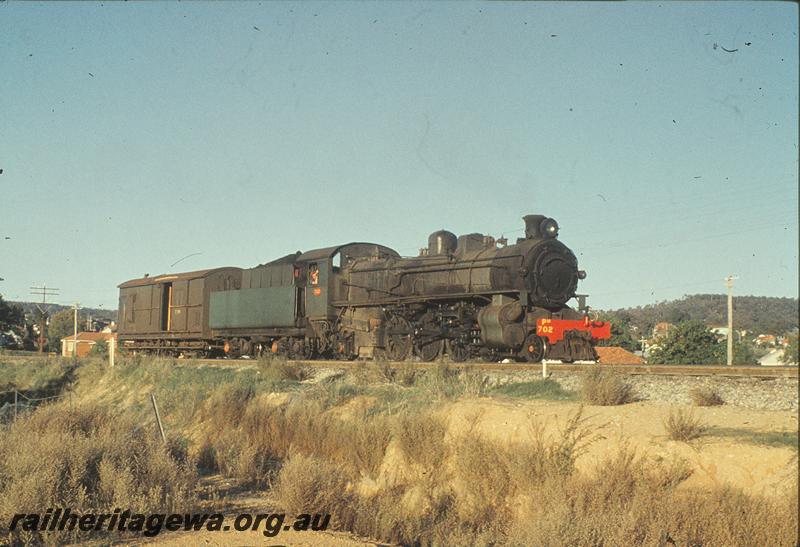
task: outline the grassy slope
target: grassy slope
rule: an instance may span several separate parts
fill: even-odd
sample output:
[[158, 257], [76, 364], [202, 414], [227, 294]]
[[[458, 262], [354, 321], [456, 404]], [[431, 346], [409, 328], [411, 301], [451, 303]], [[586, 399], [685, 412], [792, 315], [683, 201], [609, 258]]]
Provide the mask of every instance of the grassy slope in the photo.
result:
[[[273, 484], [287, 512], [333, 510], [335, 527], [388, 541], [429, 544], [494, 541], [511, 545], [624, 543], [663, 544], [668, 538], [680, 544], [793, 544], [796, 540], [797, 498], [762, 500], [726, 488], [690, 494], [677, 488], [689, 473], [684, 462], [653, 462], [622, 446], [599, 464], [603, 471], [593, 478], [577, 473], [574, 461], [595, 435], [578, 413], [559, 433], [546, 435], [536, 422], [531, 422], [532, 442], [513, 445], [487, 441], [467, 430], [455, 435], [448, 431], [445, 402], [482, 395], [563, 400], [576, 397], [551, 381], [518, 383], [487, 390], [486, 378], [474, 371], [459, 373], [442, 365], [424, 373], [372, 365], [316, 382], [303, 381], [308, 373], [279, 361], [255, 363], [244, 368], [197, 367], [159, 360], [122, 363], [112, 371], [100, 363], [84, 363], [76, 372], [74, 408], [59, 402], [18, 422], [4, 433], [16, 449], [0, 452], [0, 521], [23, 500], [31, 507], [70, 505], [76, 508], [120, 506], [188, 508], [194, 503], [187, 489], [197, 472], [218, 472], [261, 490]], [[50, 367], [35, 371], [0, 367], [18, 382], [41, 386], [63, 377], [63, 369]], [[169, 441], [167, 448], [157, 443], [149, 394], [158, 398]], [[608, 390], [605, 399], [614, 400], [620, 389], [619, 381], [600, 377], [587, 393]], [[73, 477], [75, 482], [52, 488], [46, 477]], [[74, 499], [76, 488], [85, 494]]]

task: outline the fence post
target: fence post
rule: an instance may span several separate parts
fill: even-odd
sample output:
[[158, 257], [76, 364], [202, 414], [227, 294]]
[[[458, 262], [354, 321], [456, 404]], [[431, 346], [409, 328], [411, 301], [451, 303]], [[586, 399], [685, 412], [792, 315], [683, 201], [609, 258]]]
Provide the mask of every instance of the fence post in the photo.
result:
[[543, 379], [547, 379], [547, 364], [546, 360], [543, 359], [542, 362], [542, 377]]
[[109, 359], [110, 367], [112, 368], [114, 367], [116, 344], [115, 338], [112, 336], [109, 340]]
[[14, 422], [16, 421], [17, 417], [18, 409], [17, 411], [18, 405], [18, 393], [16, 389], [14, 389]]
[[155, 396], [151, 392], [151, 400], [157, 422], [162, 440], [162, 442], [166, 444], [166, 440], [164, 431], [160, 417], [159, 411], [157, 405]]

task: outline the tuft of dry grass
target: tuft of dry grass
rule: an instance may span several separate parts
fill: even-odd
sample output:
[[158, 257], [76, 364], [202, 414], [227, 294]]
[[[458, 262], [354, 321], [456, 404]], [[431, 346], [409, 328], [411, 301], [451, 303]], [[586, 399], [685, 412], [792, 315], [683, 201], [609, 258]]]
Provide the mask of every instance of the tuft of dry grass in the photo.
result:
[[710, 388], [700, 387], [698, 388], [694, 388], [690, 390], [689, 394], [695, 406], [699, 406], [703, 407], [724, 405], [724, 401], [718, 393]]
[[301, 514], [315, 512], [325, 512], [331, 514], [333, 524], [338, 528], [349, 528], [352, 517], [347, 510], [354, 505], [351, 484], [353, 477], [346, 474], [341, 467], [317, 456], [291, 453], [282, 466], [277, 486], [277, 497], [282, 508], [294, 514]]
[[446, 424], [440, 417], [429, 411], [423, 412], [404, 412], [395, 419], [393, 435], [403, 453], [415, 464], [426, 470], [440, 468], [446, 455], [445, 437], [447, 430]]
[[692, 411], [687, 411], [682, 408], [677, 410], [671, 410], [668, 416], [664, 421], [664, 426], [670, 439], [677, 441], [689, 441], [700, 437], [708, 430], [707, 426], [703, 424], [699, 418], [694, 415]]
[[312, 374], [308, 367], [298, 364], [290, 364], [284, 357], [269, 355], [258, 359], [258, 368], [263, 380], [277, 384], [283, 382], [301, 382], [310, 378]]
[[488, 379], [482, 372], [469, 368], [457, 368], [444, 363], [439, 363], [430, 369], [425, 371], [424, 375], [416, 381], [416, 385], [423, 393], [428, 395], [436, 401], [453, 400], [463, 396], [481, 396], [485, 394], [488, 384]]
[[[195, 501], [193, 490], [196, 483], [195, 464], [187, 458], [184, 450], [175, 442], [165, 445], [152, 428], [143, 429], [129, 418], [118, 416], [97, 407], [83, 406], [70, 408], [66, 405], [48, 405], [40, 408], [2, 431], [3, 441], [0, 445], [0, 521], [9, 522], [14, 513], [33, 513], [56, 507], [69, 508], [75, 512], [103, 512], [115, 507], [124, 507], [141, 513], [188, 511]], [[88, 537], [77, 531], [48, 532], [46, 537], [17, 530], [4, 538], [10, 543], [62, 543]]]
[[388, 382], [395, 383], [409, 388], [415, 384], [417, 377], [417, 371], [412, 362], [402, 362], [398, 367], [392, 366], [387, 360], [379, 360], [377, 366], [383, 379]]
[[635, 395], [631, 386], [622, 380], [620, 375], [597, 368], [593, 368], [584, 374], [581, 389], [581, 395], [584, 401], [590, 404], [604, 406], [610, 406], [626, 404], [635, 401]]

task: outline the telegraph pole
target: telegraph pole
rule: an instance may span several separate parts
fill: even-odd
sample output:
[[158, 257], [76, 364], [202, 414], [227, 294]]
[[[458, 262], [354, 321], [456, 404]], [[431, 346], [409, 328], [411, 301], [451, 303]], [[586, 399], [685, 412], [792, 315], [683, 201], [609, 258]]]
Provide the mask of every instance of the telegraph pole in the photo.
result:
[[732, 296], [733, 280], [739, 278], [730, 275], [725, 278], [728, 291], [727, 310], [728, 321], [727, 344], [727, 366], [732, 366], [733, 362], [733, 309]]
[[73, 320], [74, 326], [73, 350], [72, 354], [73, 360], [77, 360], [77, 329], [78, 311], [80, 306], [80, 302], [75, 302], [73, 306], [74, 312], [74, 322]]
[[57, 295], [58, 288], [47, 288], [45, 284], [41, 287], [30, 287], [32, 295], [42, 296], [42, 304], [40, 308], [37, 304], [41, 316], [40, 321], [39, 344], [39, 353], [43, 353], [44, 344], [44, 340], [47, 318], [47, 313], [46, 300], [48, 296], [53, 296]]

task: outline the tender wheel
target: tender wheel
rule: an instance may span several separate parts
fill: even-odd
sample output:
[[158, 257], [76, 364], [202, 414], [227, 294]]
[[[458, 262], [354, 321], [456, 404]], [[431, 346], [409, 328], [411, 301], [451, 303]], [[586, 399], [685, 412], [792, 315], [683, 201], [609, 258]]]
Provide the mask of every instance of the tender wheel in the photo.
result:
[[289, 353], [290, 358], [298, 360], [310, 359], [313, 355], [310, 345], [306, 343], [303, 339], [298, 338], [292, 341], [291, 349]]
[[520, 355], [529, 362], [534, 363], [540, 363], [544, 357], [545, 351], [545, 346], [544, 339], [531, 332], [528, 336], [525, 341]]
[[422, 361], [429, 362], [435, 361], [442, 353], [444, 346], [444, 340], [438, 340], [421, 345], [415, 344], [415, 353]]
[[411, 352], [413, 345], [411, 324], [405, 319], [399, 316], [392, 316], [386, 324], [385, 347], [387, 359], [397, 361], [401, 361], [406, 359]]
[[447, 340], [447, 352], [453, 362], [465, 362], [469, 358], [470, 354], [469, 348], [463, 341], [456, 339]]

